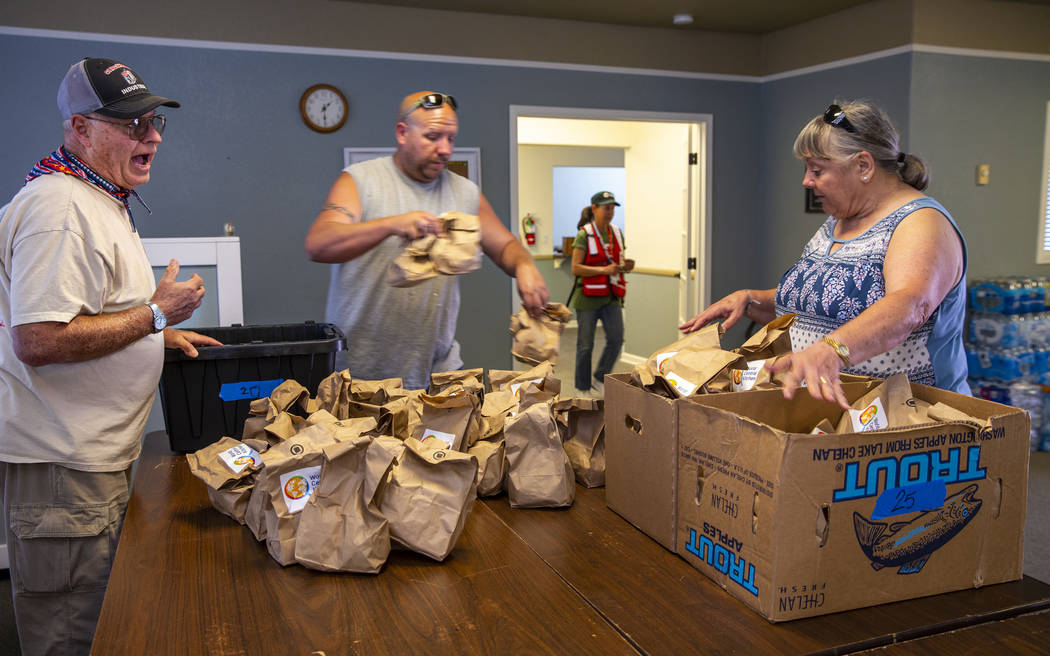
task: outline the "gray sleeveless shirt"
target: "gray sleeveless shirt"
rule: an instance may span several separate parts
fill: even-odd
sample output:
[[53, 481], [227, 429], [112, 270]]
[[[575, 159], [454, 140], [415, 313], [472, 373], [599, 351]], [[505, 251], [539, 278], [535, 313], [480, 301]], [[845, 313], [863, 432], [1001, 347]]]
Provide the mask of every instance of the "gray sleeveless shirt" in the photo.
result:
[[[430, 372], [460, 369], [463, 364], [455, 334], [460, 302], [458, 279], [454, 276], [439, 275], [413, 287], [397, 288], [387, 284], [387, 271], [392, 261], [406, 245], [402, 238], [392, 235], [364, 254], [348, 262], [332, 265], [325, 320], [340, 327], [346, 337], [348, 351], [337, 354], [337, 369], [349, 368], [352, 378], [368, 381], [401, 376], [406, 388], [415, 389], [428, 387]], [[423, 209], [435, 215], [452, 210], [478, 215], [480, 194], [476, 185], [462, 176], [445, 171], [432, 183], [414, 181], [399, 170], [392, 157], [388, 156], [351, 165], [344, 171], [353, 177], [361, 202], [364, 221]]]

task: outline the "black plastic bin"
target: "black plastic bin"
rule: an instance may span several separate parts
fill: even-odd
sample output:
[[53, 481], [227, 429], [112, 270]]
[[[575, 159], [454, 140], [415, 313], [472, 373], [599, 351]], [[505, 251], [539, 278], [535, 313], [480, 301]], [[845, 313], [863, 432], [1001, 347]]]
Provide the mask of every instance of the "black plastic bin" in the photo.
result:
[[193, 328], [197, 332], [213, 337], [225, 345], [217, 347], [198, 347], [199, 356], [193, 359], [176, 349], [167, 349], [160, 384], [160, 397], [171, 450], [184, 453], [198, 450], [228, 435], [239, 439], [253, 399], [268, 396], [274, 387], [283, 380], [294, 379], [315, 395], [319, 383], [334, 371], [336, 351], [346, 349], [344, 336], [335, 325], [323, 323], [306, 322], [301, 324], [265, 325]]

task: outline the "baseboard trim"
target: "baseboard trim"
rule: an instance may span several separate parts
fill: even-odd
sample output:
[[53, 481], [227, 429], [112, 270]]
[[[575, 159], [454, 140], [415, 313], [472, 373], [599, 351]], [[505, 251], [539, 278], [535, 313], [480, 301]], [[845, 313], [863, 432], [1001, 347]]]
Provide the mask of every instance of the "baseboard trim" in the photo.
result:
[[624, 352], [621, 355], [620, 360], [625, 363], [633, 366], [644, 363], [647, 359], [646, 357]]

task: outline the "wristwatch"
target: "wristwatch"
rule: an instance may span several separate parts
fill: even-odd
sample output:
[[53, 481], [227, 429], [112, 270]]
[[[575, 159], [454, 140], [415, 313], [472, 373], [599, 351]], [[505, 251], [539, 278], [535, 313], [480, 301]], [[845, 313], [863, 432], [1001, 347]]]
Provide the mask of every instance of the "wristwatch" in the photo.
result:
[[156, 303], [148, 302], [145, 305], [150, 309], [153, 314], [153, 334], [164, 330], [167, 324], [167, 320], [166, 316]]
[[847, 346], [829, 336], [824, 336], [822, 340], [833, 348], [838, 356], [843, 362], [846, 367], [850, 367], [850, 351]]

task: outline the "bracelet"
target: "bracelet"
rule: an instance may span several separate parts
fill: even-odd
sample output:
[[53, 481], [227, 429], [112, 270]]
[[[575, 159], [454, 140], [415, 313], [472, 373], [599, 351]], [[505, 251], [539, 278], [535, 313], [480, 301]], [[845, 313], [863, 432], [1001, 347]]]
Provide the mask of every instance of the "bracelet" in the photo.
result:
[[751, 306], [754, 305], [761, 306], [762, 304], [761, 302], [754, 299], [752, 295], [750, 290], [745, 290], [748, 297], [748, 301], [745, 307], [744, 312], [744, 316], [747, 316]]
[[842, 361], [845, 367], [850, 367], [850, 352], [849, 348], [840, 342], [829, 336], [824, 336], [821, 340], [833, 348], [836, 354]]

